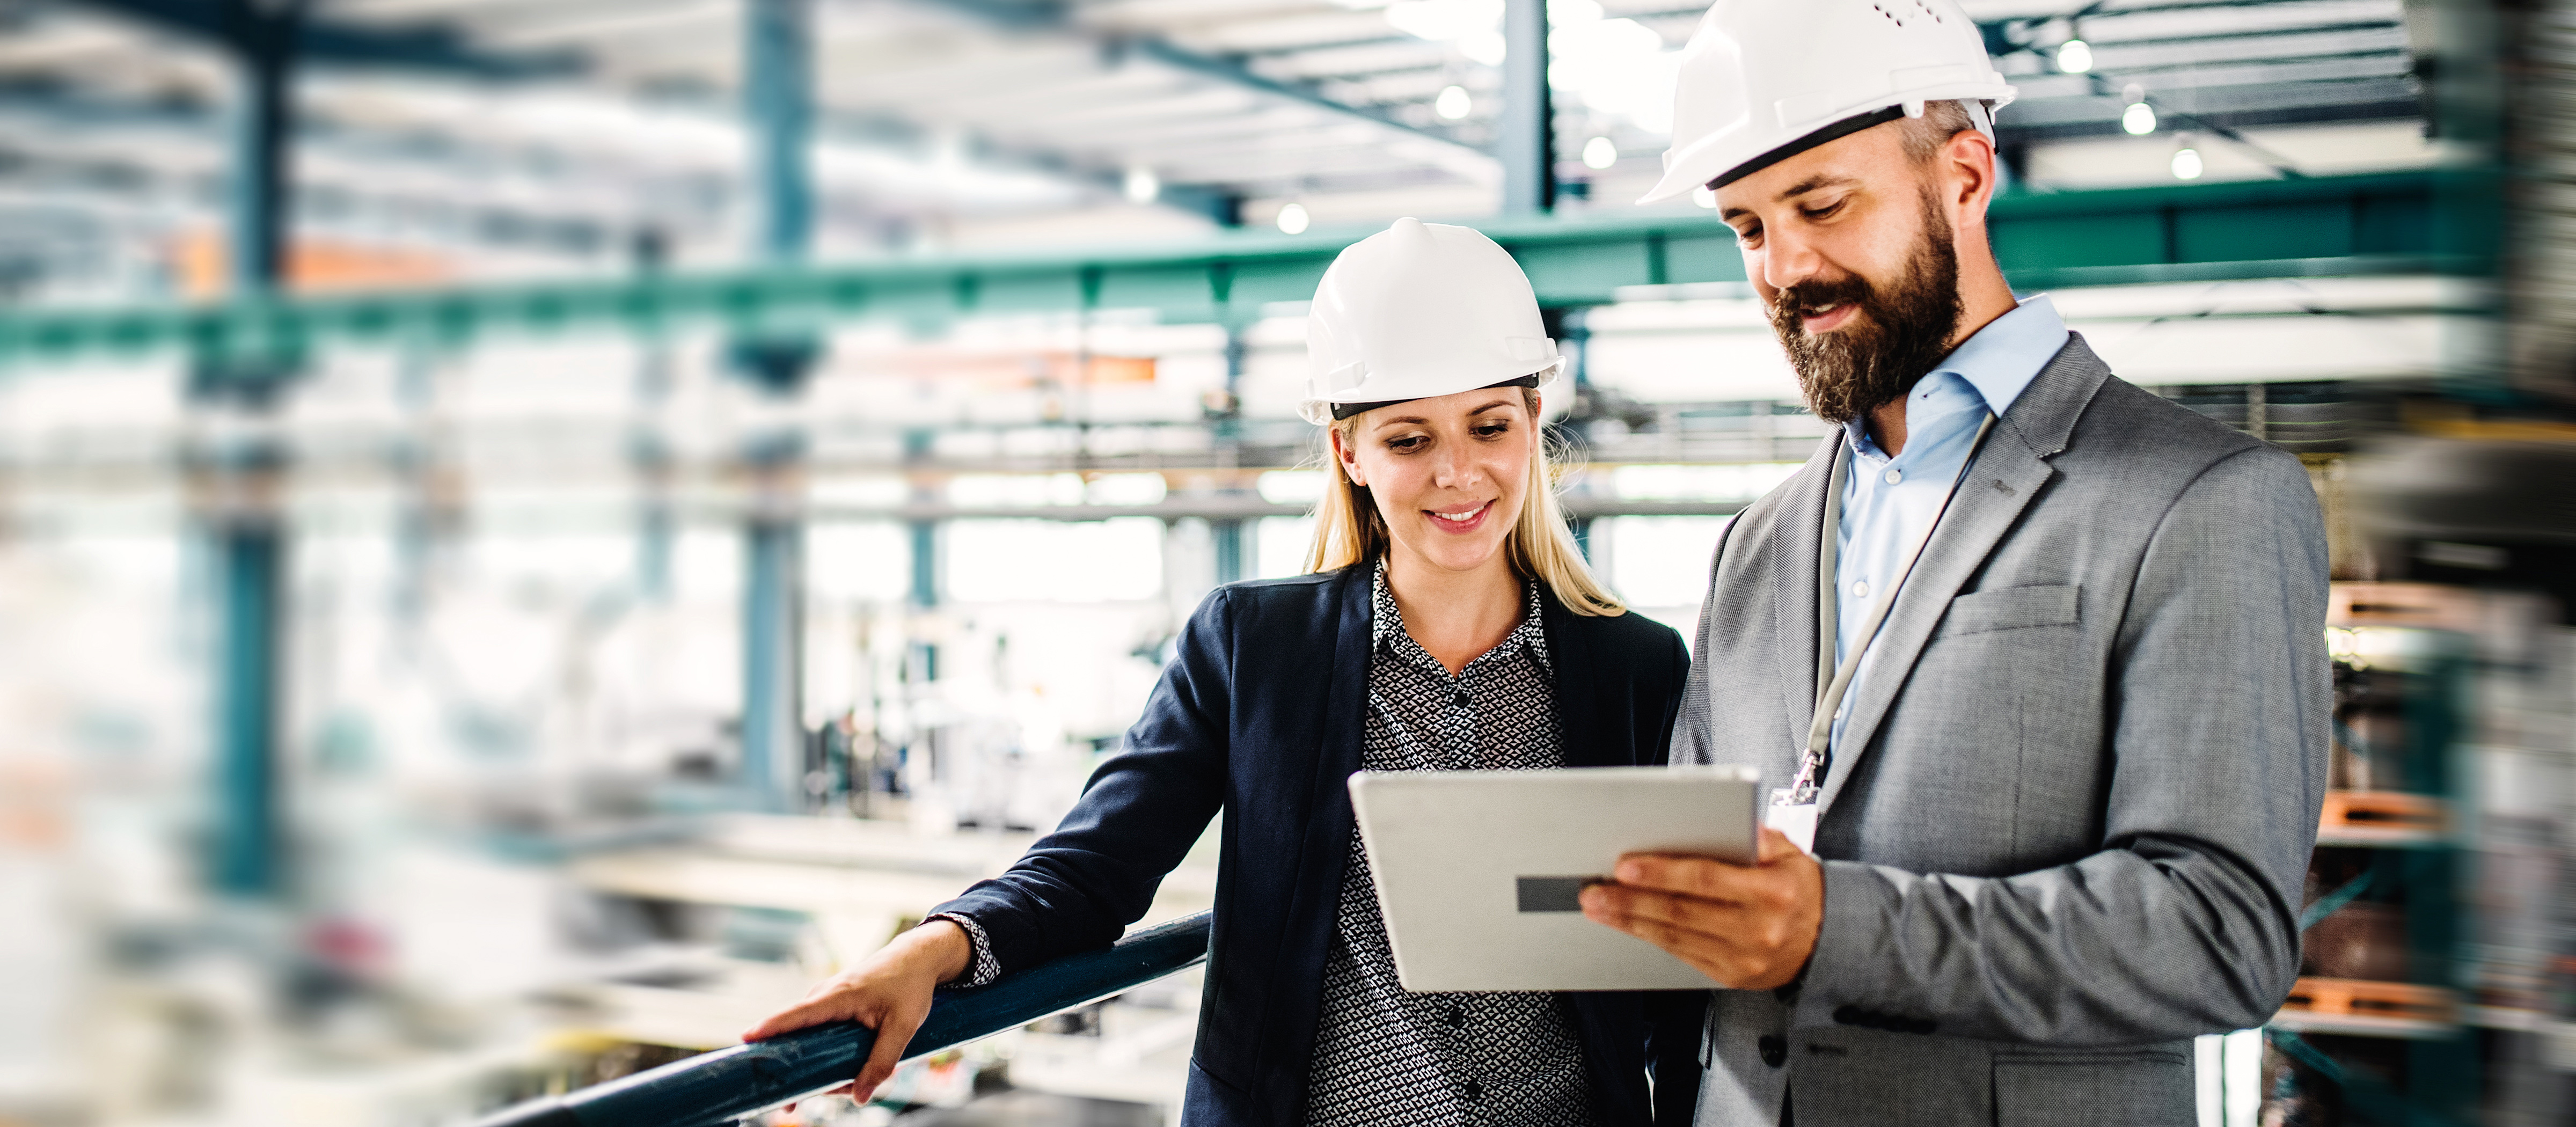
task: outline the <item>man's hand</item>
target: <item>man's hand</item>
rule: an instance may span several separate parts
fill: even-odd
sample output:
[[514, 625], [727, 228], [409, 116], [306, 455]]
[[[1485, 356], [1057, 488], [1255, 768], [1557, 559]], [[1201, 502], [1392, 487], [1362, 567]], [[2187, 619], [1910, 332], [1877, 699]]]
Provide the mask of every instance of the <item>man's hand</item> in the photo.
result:
[[1642, 938], [1686, 961], [1723, 987], [1747, 990], [1773, 989], [1796, 980], [1814, 950], [1821, 925], [1824, 892], [1821, 866], [1775, 829], [1762, 829], [1755, 865], [1748, 867], [1690, 855], [1628, 854], [1614, 870], [1615, 883], [1597, 884], [1580, 893], [1586, 917]]
[[907, 1045], [929, 1012], [935, 987], [966, 971], [972, 948], [964, 930], [945, 918], [904, 933], [853, 968], [816, 986], [803, 1001], [770, 1016], [743, 1035], [745, 1041], [760, 1041], [806, 1027], [842, 1020], [855, 1021], [877, 1032], [873, 1047], [849, 1088], [835, 1089], [863, 1098], [892, 1075]]

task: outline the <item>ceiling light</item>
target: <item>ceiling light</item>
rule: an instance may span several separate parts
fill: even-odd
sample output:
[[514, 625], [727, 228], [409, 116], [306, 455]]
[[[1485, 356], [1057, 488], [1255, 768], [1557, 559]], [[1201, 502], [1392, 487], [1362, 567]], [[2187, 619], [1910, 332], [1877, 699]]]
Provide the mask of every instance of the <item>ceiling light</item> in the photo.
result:
[[1471, 34], [1457, 41], [1458, 50], [1470, 60], [1486, 66], [1500, 66], [1508, 54], [1508, 43], [1502, 32], [1489, 30]]
[[1693, 188], [1690, 193], [1690, 197], [1697, 206], [1704, 209], [1715, 209], [1717, 205], [1715, 191], [1705, 186]]
[[1159, 179], [1151, 169], [1139, 166], [1128, 170], [1125, 176], [1123, 188], [1125, 197], [1132, 203], [1141, 204], [1151, 203], [1159, 197], [1161, 186]]
[[1452, 121], [1464, 119], [1473, 111], [1473, 99], [1461, 85], [1449, 85], [1441, 91], [1435, 101], [1435, 110], [1441, 118]]
[[2171, 170], [2174, 177], [2181, 180], [2193, 180], [2198, 178], [2204, 173], [2204, 163], [2199, 153], [2193, 148], [2186, 147], [2178, 150], [2173, 154], [2171, 161]]
[[1309, 228], [1310, 220], [1307, 210], [1300, 204], [1292, 202], [1281, 208], [1276, 217], [1276, 225], [1282, 233], [1290, 235], [1302, 234]]
[[2123, 114], [2121, 120], [2122, 126], [2127, 133], [2141, 136], [2153, 133], [2157, 127], [2157, 116], [2151, 105], [2143, 101], [2130, 103]]
[[1595, 136], [1588, 141], [1582, 150], [1582, 160], [1587, 167], [1597, 170], [1610, 168], [1619, 158], [1618, 146], [1606, 136]]
[[2090, 73], [2094, 65], [2093, 50], [2082, 39], [2069, 39], [2058, 47], [2055, 57], [2056, 65], [2061, 72], [2072, 74]]

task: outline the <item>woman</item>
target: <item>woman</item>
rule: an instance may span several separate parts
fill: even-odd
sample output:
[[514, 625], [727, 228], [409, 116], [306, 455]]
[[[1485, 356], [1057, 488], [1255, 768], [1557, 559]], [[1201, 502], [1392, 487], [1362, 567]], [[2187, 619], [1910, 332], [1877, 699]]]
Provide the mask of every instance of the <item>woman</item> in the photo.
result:
[[1556, 504], [1539, 418], [1540, 390], [1562, 367], [1524, 276], [1508, 254], [1476, 231], [1406, 220], [1345, 250], [1323, 279], [1309, 317], [1310, 419], [1328, 426], [1328, 475], [1307, 576], [1221, 587], [1197, 610], [1122, 754], [1104, 763], [1067, 819], [1009, 871], [939, 908], [929, 921], [745, 1035], [753, 1040], [832, 1020], [856, 1020], [881, 1032], [856, 1085], [866, 1091], [889, 1075], [940, 984], [980, 986], [1007, 970], [1110, 944], [1146, 911], [1157, 886], [1223, 808], [1214, 934], [1183, 1119], [1193, 1127], [1269, 1124], [1687, 1124], [1696, 1097], [1700, 994], [1408, 994], [1399, 986], [1344, 784], [1353, 771], [1661, 764], [1688, 662], [1674, 631], [1630, 614], [1588, 574]]

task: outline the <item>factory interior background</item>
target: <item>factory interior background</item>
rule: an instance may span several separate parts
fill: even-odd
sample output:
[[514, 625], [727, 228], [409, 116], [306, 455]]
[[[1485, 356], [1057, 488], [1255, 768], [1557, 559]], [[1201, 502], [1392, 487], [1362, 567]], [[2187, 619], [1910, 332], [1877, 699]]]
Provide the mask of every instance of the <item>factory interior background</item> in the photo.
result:
[[[1304, 569], [1318, 432], [1300, 419], [1305, 299], [1337, 249], [1403, 215], [1479, 226], [1521, 259], [1574, 366], [1547, 406], [1575, 464], [1560, 486], [1591, 563], [1631, 606], [1690, 634], [1719, 528], [1801, 462], [1821, 437], [1707, 198], [1632, 206], [1661, 172], [1676, 57], [1702, 9], [1661, 0], [0, 0], [0, 1126], [436, 1127], [706, 1053], [1012, 858], [1063, 813], [1139, 711], [1187, 613], [1215, 585]], [[2576, 4], [2548, 0], [1963, 0], [2021, 98], [2002, 113], [1997, 253], [2023, 293], [2045, 293], [2121, 376], [2302, 457], [2334, 539], [2334, 780], [2311, 876], [2302, 987], [2268, 1027], [2200, 1040], [2201, 1124], [2567, 1124], [2576, 1110], [2576, 898], [2568, 870], [2576, 722]], [[767, 1124], [1172, 1124], [1199, 1002], [1188, 972], [909, 1065], [869, 1102], [832, 1097], [759, 1113]], [[1207, 908], [1215, 870], [1207, 844], [1164, 884], [1147, 925]]]

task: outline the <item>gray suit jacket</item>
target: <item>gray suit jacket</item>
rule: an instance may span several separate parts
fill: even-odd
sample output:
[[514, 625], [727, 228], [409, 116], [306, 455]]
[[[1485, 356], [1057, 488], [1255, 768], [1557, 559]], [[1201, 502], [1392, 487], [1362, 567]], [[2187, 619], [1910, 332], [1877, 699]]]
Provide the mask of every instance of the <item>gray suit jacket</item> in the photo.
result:
[[[2117, 379], [2075, 336], [2000, 419], [1885, 625], [1823, 790], [1815, 850], [1825, 861], [1825, 913], [1817, 950], [1794, 992], [1716, 991], [1705, 1045], [1700, 1127], [1771, 1127], [1792, 1091], [1798, 1127], [1909, 1124], [2191, 1124], [2196, 1119], [2190, 1036], [2262, 1024], [2286, 996], [2298, 968], [2297, 912], [2325, 784], [2331, 676], [2322, 638], [2328, 559], [2318, 503], [2296, 459]], [[1818, 544], [1836, 432], [1801, 471], [1734, 520], [1718, 546], [1672, 760], [1759, 766], [1769, 786], [1786, 784], [1806, 734], [1815, 692]]]

